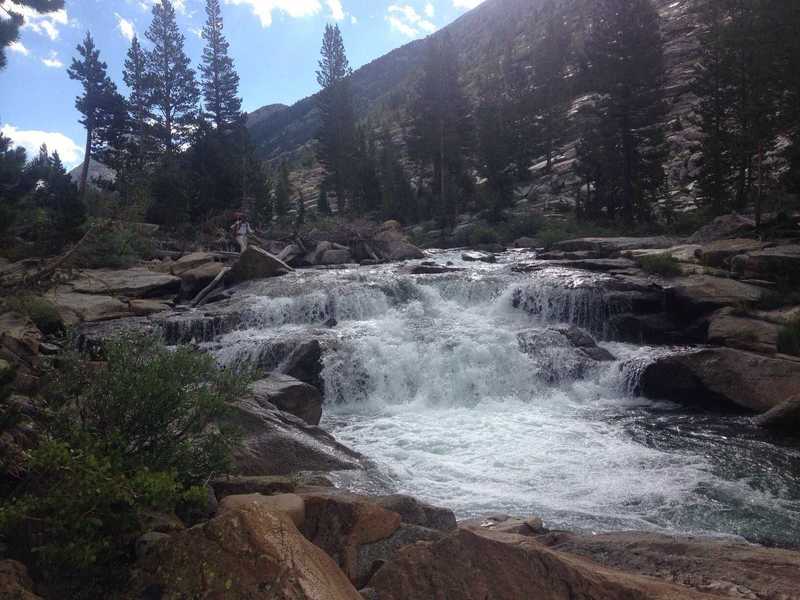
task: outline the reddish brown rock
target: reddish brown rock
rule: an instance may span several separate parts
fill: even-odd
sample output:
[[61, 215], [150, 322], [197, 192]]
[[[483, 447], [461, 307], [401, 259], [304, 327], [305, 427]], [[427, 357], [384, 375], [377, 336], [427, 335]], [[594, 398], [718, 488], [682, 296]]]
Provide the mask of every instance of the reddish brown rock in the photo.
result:
[[26, 567], [17, 561], [11, 560], [2, 560], [0, 563], [0, 597], [4, 600], [41, 600], [40, 596], [33, 593], [33, 583], [28, 574]]

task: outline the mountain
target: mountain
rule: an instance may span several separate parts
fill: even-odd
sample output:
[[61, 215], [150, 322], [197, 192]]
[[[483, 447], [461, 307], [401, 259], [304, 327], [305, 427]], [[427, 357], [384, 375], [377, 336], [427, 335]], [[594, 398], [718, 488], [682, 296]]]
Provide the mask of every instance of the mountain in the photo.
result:
[[[666, 99], [670, 108], [666, 124], [670, 146], [670, 157], [667, 167], [670, 180], [671, 199], [676, 208], [693, 203], [693, 190], [698, 161], [698, 132], [693, 128], [691, 115], [695, 100], [689, 91], [695, 61], [698, 55], [700, 23], [697, 13], [699, 0], [652, 0], [661, 15], [667, 67]], [[523, 69], [532, 65], [533, 51], [539, 32], [533, 17], [547, 0], [488, 0], [429, 38], [449, 34], [456, 46], [461, 59], [463, 81], [468, 92], [477, 104], [482, 76], [496, 68], [511, 39], [514, 59]], [[398, 141], [402, 141], [408, 122], [408, 108], [413, 98], [414, 83], [421, 71], [425, 58], [427, 40], [417, 40], [395, 50], [355, 71], [352, 78], [357, 114], [375, 129], [389, 125]], [[267, 161], [288, 157], [295, 159], [294, 178], [308, 194], [318, 182], [322, 171], [314, 162], [311, 150], [320, 123], [313, 95], [283, 109], [272, 109], [266, 117], [250, 123], [250, 130], [260, 156]], [[564, 139], [551, 174], [538, 178], [529, 192], [542, 203], [569, 201], [579, 183], [572, 169], [575, 157], [576, 137], [569, 119], [564, 125]], [[558, 7], [573, 30], [573, 44], [580, 47], [586, 24], [581, 20], [592, 0], [558, 0]], [[577, 88], [571, 105], [576, 109], [592, 95], [592, 89]], [[535, 160], [532, 170], [536, 174], [538, 167]], [[573, 65], [573, 73], [579, 66]]]

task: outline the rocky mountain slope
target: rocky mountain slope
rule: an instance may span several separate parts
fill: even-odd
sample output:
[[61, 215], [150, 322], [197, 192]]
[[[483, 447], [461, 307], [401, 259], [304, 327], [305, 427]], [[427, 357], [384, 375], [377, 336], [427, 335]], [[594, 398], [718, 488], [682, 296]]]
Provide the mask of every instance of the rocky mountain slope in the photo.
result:
[[[667, 65], [666, 99], [670, 109], [666, 125], [670, 151], [668, 168], [672, 204], [679, 209], [692, 203], [698, 159], [699, 134], [690, 122], [694, 98], [688, 89], [697, 55], [699, 23], [696, 12], [698, 0], [653, 0], [661, 15]], [[528, 26], [532, 16], [544, 4], [544, 0], [488, 0], [431, 37], [449, 33], [458, 48], [462, 63], [464, 84], [475, 102], [479, 100], [479, 85], [482, 75], [497, 68], [498, 60], [506, 48], [506, 40], [514, 39], [515, 57], [522, 67], [532, 64], [534, 41], [538, 31]], [[397, 142], [404, 138], [404, 130], [408, 125], [407, 110], [413, 98], [413, 84], [419, 76], [425, 56], [426, 40], [418, 40], [393, 51], [356, 71], [352, 77], [358, 115], [375, 127], [392, 126]], [[319, 123], [314, 97], [308, 97], [290, 107], [275, 111], [251, 125], [251, 132], [262, 157], [269, 160], [285, 157], [304, 158], [295, 162], [295, 178], [310, 192], [321, 176], [321, 171], [308, 158]], [[534, 186], [523, 191], [524, 198], [544, 206], [557, 202], [569, 202], [574, 195], [578, 182], [572, 168], [575, 157], [576, 136], [571, 120], [565, 124], [565, 134], [551, 174], [534, 177]], [[575, 30], [574, 44], [581, 45], [581, 8], [587, 0], [560, 0], [560, 8]], [[574, 113], [591, 96], [591, 90], [577, 88], [571, 102]], [[531, 172], [537, 176], [542, 165], [535, 160]]]

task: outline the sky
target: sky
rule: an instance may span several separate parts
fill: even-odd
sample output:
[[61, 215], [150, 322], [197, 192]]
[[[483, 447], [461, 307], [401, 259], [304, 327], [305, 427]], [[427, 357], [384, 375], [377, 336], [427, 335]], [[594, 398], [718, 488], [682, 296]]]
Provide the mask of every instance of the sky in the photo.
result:
[[[341, 28], [351, 65], [357, 68], [414, 39], [425, 37], [480, 4], [482, 0], [222, 0], [225, 30], [240, 79], [244, 110], [251, 111], [271, 103], [291, 104], [317, 91], [315, 72], [325, 23], [337, 22]], [[127, 94], [121, 75], [126, 53], [133, 35], [138, 35], [141, 41], [150, 22], [152, 5], [161, 0], [66, 0], [65, 10], [42, 16], [28, 10], [19, 42], [6, 49], [8, 65], [0, 74], [0, 129], [33, 156], [43, 142], [58, 152], [67, 167], [73, 167], [82, 161], [85, 136], [73, 103], [81, 87], [65, 73], [77, 46], [87, 31], [91, 32], [112, 77], [123, 93]], [[204, 0], [173, 0], [180, 26], [186, 38], [186, 50], [196, 71], [202, 51], [201, 29], [205, 20]], [[0, 7], [10, 5], [10, 0], [0, 0]]]

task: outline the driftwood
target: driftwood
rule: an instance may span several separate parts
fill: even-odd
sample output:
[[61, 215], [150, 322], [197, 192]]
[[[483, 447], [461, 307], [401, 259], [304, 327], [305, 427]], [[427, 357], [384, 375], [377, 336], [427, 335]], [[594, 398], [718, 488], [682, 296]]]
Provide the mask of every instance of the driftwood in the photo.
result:
[[224, 267], [211, 283], [207, 286], [192, 300], [191, 305], [193, 307], [199, 307], [209, 297], [222, 282], [225, 277], [231, 269], [230, 267]]

